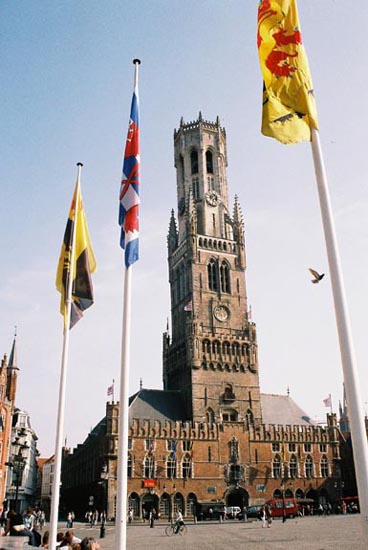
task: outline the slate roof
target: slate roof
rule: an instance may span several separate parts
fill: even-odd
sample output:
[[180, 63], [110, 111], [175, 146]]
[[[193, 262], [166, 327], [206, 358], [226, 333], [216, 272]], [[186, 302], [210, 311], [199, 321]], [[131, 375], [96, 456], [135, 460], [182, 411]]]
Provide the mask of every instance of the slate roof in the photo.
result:
[[129, 422], [135, 419], [146, 420], [144, 419], [164, 421], [169, 420], [175, 421], [178, 420], [185, 420], [185, 410], [181, 392], [170, 390], [142, 389], [129, 398]]
[[[185, 420], [185, 409], [181, 391], [146, 389], [142, 389], [129, 398], [129, 419], [130, 423], [134, 419], [167, 421], [165, 420], [180, 421]], [[314, 425], [315, 423], [308, 414], [287, 395], [261, 394], [261, 401], [263, 424], [298, 425]]]
[[297, 405], [290, 396], [286, 395], [265, 394], [261, 394], [261, 402], [263, 422], [264, 424], [297, 425], [315, 425], [315, 423], [306, 412]]

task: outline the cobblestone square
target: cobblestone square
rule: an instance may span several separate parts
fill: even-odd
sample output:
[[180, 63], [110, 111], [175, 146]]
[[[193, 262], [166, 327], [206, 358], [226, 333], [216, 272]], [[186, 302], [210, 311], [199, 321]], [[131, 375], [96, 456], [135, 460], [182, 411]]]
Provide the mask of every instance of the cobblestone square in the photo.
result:
[[[128, 550], [147, 550], [148, 546], [154, 549], [158, 548], [162, 550], [175, 548], [182, 549], [221, 550], [227, 548], [257, 550], [319, 550], [366, 550], [361, 542], [360, 531], [360, 517], [357, 515], [347, 516], [312, 517], [289, 520], [284, 524], [279, 520], [275, 520], [271, 528], [262, 528], [261, 522], [254, 521], [249, 523], [235, 522], [216, 523], [204, 522], [196, 525], [188, 523], [188, 530], [185, 536], [166, 537], [165, 530], [167, 523], [161, 522], [156, 523], [154, 529], [150, 529], [148, 524], [135, 524], [128, 526], [127, 545]], [[100, 540], [101, 550], [117, 550], [115, 543], [115, 526], [106, 526], [106, 537]], [[99, 537], [99, 527], [90, 528], [82, 524], [75, 524], [75, 532], [79, 537], [90, 536]]]

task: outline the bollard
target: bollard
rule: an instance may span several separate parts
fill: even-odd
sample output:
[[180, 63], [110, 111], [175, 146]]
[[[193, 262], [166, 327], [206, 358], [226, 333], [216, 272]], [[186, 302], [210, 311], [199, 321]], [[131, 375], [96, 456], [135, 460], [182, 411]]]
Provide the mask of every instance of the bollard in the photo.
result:
[[101, 522], [100, 531], [100, 538], [105, 538], [105, 522], [103, 521]]

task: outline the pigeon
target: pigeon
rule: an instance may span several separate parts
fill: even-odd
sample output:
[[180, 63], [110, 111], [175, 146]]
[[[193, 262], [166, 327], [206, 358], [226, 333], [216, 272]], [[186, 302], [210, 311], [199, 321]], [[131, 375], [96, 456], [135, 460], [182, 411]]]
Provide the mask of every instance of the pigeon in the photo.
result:
[[326, 274], [320, 274], [316, 271], [310, 268], [309, 269], [310, 273], [312, 274], [314, 278], [310, 281], [315, 284], [320, 282], [324, 276]]

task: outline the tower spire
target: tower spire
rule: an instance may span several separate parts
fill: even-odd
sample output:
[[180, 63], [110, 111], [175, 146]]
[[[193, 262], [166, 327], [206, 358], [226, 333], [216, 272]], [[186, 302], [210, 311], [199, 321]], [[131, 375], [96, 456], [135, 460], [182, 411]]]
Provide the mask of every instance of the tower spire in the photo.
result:
[[167, 238], [169, 253], [172, 253], [177, 248], [178, 244], [178, 234], [175, 217], [174, 212], [172, 208], [169, 224], [169, 230]]
[[18, 370], [17, 348], [17, 340], [16, 342], [17, 334], [17, 326], [15, 326], [14, 337], [12, 347], [9, 358], [8, 364], [8, 368], [14, 368]]
[[14, 337], [12, 346], [7, 367], [7, 383], [6, 394], [8, 399], [14, 403], [15, 402], [17, 383], [17, 373], [19, 369], [18, 367], [17, 348], [17, 327], [15, 327]]

